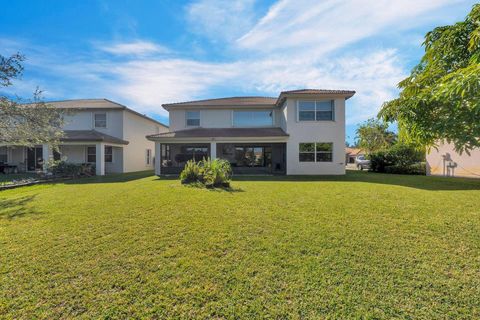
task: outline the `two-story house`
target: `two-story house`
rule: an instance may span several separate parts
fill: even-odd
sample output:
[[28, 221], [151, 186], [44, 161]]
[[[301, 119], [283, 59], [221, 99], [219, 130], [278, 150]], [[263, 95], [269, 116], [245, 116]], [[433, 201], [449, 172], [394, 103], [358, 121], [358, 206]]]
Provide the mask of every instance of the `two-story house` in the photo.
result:
[[146, 139], [146, 135], [154, 132], [159, 133], [168, 131], [168, 127], [159, 122], [118, 103], [105, 99], [83, 99], [52, 102], [47, 103], [54, 107], [68, 110], [65, 117], [64, 136], [57, 152], [47, 144], [29, 148], [18, 146], [0, 146], [0, 162], [5, 163], [15, 168], [19, 171], [33, 171], [42, 170], [49, 159], [62, 160], [72, 163], [90, 163], [95, 165], [96, 175], [103, 175], [107, 173], [121, 173], [153, 169], [154, 155], [154, 143]]
[[235, 97], [165, 104], [162, 106], [169, 112], [170, 122], [170, 131], [148, 135], [148, 139], [155, 142], [155, 151], [158, 160], [155, 164], [155, 174], [178, 174], [189, 159], [199, 160], [205, 157], [226, 159], [231, 163], [234, 173], [251, 174], [255, 173], [296, 175], [313, 174], [330, 174], [339, 175], [345, 173], [345, 101], [354, 95], [355, 91], [303, 89], [305, 90], [282, 91], [278, 98], [262, 97]]

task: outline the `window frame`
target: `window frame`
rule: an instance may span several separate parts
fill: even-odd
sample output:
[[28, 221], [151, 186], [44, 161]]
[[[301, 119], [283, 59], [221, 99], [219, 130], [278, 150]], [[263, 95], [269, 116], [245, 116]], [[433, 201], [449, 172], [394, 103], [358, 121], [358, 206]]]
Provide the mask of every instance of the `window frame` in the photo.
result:
[[[297, 122], [335, 122], [335, 101], [334, 99], [330, 99], [328, 100], [297, 100], [296, 103], [297, 108], [296, 109], [297, 113], [296, 116]], [[302, 102], [313, 102], [314, 104], [314, 119], [312, 120], [301, 120], [300, 117], [300, 103]], [[330, 102], [332, 115], [331, 119], [317, 119], [317, 103], [323, 103], [326, 102]], [[318, 110], [321, 111], [323, 110]]]
[[[87, 146], [85, 151], [86, 155], [86, 163], [96, 163], [96, 150], [96, 146]], [[92, 147], [95, 151], [94, 153], [89, 153], [89, 149], [91, 149]], [[90, 160], [89, 157], [92, 156], [93, 156], [95, 160], [93, 161], [88, 161]]]
[[[188, 127], [200, 127], [201, 123], [201, 114], [200, 110], [186, 110], [185, 113], [185, 126]], [[190, 113], [198, 113], [198, 125], [189, 125], [188, 122], [190, 120], [197, 120], [197, 118], [189, 119], [188, 114]]]
[[[316, 162], [316, 143], [312, 142], [300, 142], [299, 145], [299, 153], [298, 151], [299, 157], [299, 162]], [[304, 144], [312, 144], [313, 146], [313, 147], [312, 151], [301, 151], [301, 145]], [[303, 155], [311, 155], [313, 156], [313, 160], [302, 160], [301, 157]]]
[[[107, 112], [94, 112], [93, 115], [93, 127], [96, 128], [106, 129], [108, 125], [108, 119]], [[99, 115], [105, 115], [105, 118], [104, 123], [105, 121], [105, 126], [97, 126], [97, 121], [96, 116]], [[102, 121], [104, 120], [100, 120], [98, 121]]]
[[[298, 156], [299, 154], [299, 162], [312, 163], [333, 163], [334, 153], [334, 143], [332, 142], [301, 142], [297, 145], [299, 145]], [[301, 151], [301, 145], [304, 144], [313, 144], [313, 151]], [[321, 144], [330, 144], [331, 146], [331, 150], [329, 151], [322, 150], [318, 151], [318, 145], [320, 145]], [[307, 154], [312, 155], [313, 153], [313, 161], [309, 161], [301, 160], [301, 155], [303, 154]], [[330, 160], [328, 161], [322, 160], [318, 160], [318, 154], [330, 154]]]
[[[104, 162], [107, 163], [113, 163], [113, 146], [104, 146]], [[108, 147], [111, 151], [111, 153], [109, 154], [107, 153], [107, 149]], [[107, 156], [111, 156], [111, 157], [110, 161], [107, 160]]]
[[152, 163], [151, 158], [152, 158], [151, 156], [152, 152], [151, 154], [152, 149], [148, 149], [147, 147], [146, 152], [146, 165], [151, 165], [151, 161]]
[[[250, 109], [246, 110], [232, 110], [231, 113], [231, 123], [232, 127], [237, 128], [255, 128], [270, 127], [274, 127], [275, 125], [275, 110], [271, 109]], [[235, 125], [235, 112], [245, 112], [243, 113], [252, 112], [270, 112], [271, 114], [271, 124], [266, 126], [255, 126], [257, 125], [249, 126], [241, 126]]]

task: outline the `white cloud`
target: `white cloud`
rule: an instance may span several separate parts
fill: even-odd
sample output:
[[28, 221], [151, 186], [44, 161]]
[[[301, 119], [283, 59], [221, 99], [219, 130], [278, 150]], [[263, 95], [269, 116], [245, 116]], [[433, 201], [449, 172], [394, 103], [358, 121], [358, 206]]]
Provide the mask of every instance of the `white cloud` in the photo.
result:
[[132, 42], [127, 42], [121, 43], [121, 42], [106, 44], [97, 45], [98, 49], [102, 51], [116, 55], [143, 55], [164, 53], [168, 53], [170, 51], [165, 47], [152, 42], [141, 40], [137, 40]]
[[272, 6], [267, 14], [248, 32], [237, 40], [237, 45], [241, 48], [265, 52], [272, 52], [278, 50], [300, 50], [306, 48], [314, 48], [316, 53], [320, 54], [341, 48], [354, 42], [382, 32], [387, 33], [393, 30], [400, 30], [420, 25], [431, 19], [435, 9], [453, 5], [461, 0], [403, 0], [399, 1], [383, 0], [328, 0], [324, 1], [300, 0], [281, 0]]
[[254, 6], [255, 0], [201, 0], [192, 3], [186, 7], [187, 20], [192, 31], [198, 34], [214, 40], [233, 40], [249, 30], [254, 24], [255, 15]]

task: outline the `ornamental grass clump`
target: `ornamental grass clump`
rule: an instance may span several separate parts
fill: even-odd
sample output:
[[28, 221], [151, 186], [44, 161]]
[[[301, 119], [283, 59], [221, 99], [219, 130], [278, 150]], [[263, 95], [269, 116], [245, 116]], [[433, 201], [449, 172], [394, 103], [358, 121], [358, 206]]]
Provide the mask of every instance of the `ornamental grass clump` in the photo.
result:
[[201, 184], [208, 188], [225, 187], [230, 187], [230, 182], [232, 175], [232, 171], [230, 163], [223, 159], [217, 159], [211, 160], [210, 158], [204, 159], [198, 162], [190, 159], [186, 164], [183, 171], [181, 172], [180, 177], [182, 184]]

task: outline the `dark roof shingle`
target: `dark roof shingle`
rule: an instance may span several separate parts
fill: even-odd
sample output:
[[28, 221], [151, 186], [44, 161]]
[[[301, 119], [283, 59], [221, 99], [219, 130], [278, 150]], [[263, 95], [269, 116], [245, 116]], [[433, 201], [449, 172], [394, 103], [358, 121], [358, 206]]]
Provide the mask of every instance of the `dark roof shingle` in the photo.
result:
[[275, 127], [273, 128], [198, 128], [175, 131], [163, 133], [156, 134], [147, 136], [147, 138], [155, 140], [157, 138], [198, 138], [221, 137], [288, 137], [289, 135], [284, 131], [281, 128]]
[[125, 140], [118, 138], [99, 132], [95, 130], [64, 130], [64, 136], [59, 140], [66, 142], [101, 142], [127, 145], [129, 142]]

